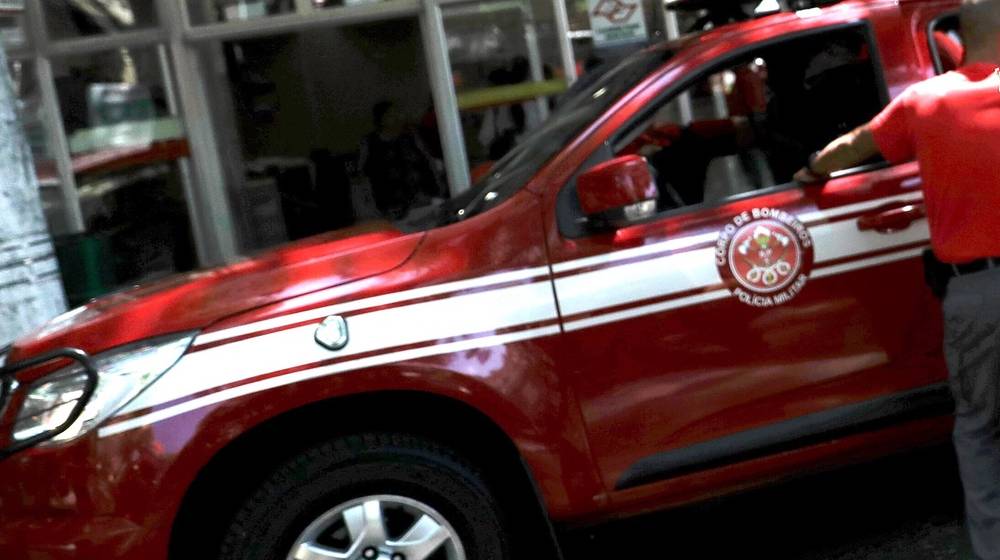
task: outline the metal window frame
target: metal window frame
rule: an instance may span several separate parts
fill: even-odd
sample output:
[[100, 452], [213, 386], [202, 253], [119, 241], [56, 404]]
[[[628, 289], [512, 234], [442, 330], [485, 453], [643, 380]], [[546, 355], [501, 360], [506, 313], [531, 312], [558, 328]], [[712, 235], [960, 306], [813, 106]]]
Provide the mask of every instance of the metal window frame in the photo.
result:
[[234, 262], [239, 256], [234, 219], [214, 128], [201, 66], [196, 47], [185, 40], [184, 34], [188, 27], [186, 3], [178, 0], [157, 0], [160, 15], [169, 35], [165, 45], [170, 53], [176, 75], [174, 91], [175, 102], [181, 110], [191, 154], [191, 165], [186, 173], [197, 181], [187, 183], [185, 193], [197, 251], [202, 266]]
[[446, 172], [450, 193], [454, 197], [471, 187], [471, 177], [465, 143], [464, 134], [461, 124], [456, 91], [454, 85], [443, 20], [442, 1], [424, 1], [420, 21], [431, 86], [442, 145]]
[[[264, 37], [319, 28], [327, 29], [371, 22], [420, 16], [418, 0], [391, 0], [383, 3], [325, 9], [315, 9], [310, 12], [275, 15], [252, 20], [195, 25], [191, 24], [186, 3], [175, 0], [159, 0], [168, 4], [164, 11], [171, 11], [166, 19], [172, 23], [170, 44], [175, 66], [178, 73], [178, 84], [193, 154], [196, 158], [194, 171], [198, 178], [200, 206], [194, 211], [202, 214], [207, 228], [213, 228], [213, 241], [220, 246], [208, 248], [214, 253], [229, 255], [226, 260], [234, 260], [239, 251], [235, 233], [236, 224], [230, 209], [232, 205], [222, 165], [218, 139], [210, 118], [211, 113], [202, 72], [202, 63], [196, 50], [214, 42]], [[225, 207], [224, 225], [214, 218], [221, 215]], [[192, 115], [204, 115], [198, 119]]]
[[[387, 0], [377, 3], [319, 9], [306, 0], [296, 0], [296, 12], [249, 20], [193, 25], [185, 0], [155, 0], [158, 26], [116, 33], [59, 39], [49, 37], [42, 0], [25, 0], [25, 44], [13, 54], [35, 62], [50, 147], [58, 169], [65, 221], [73, 234], [86, 231], [71, 157], [52, 72], [53, 57], [80, 56], [122, 48], [154, 48], [158, 53], [171, 112], [182, 117], [191, 151], [190, 161], [179, 162], [199, 261], [203, 266], [233, 262], [239, 255], [234, 216], [208, 100], [198, 49], [210, 42], [242, 39], [411, 17], [417, 17], [420, 27], [429, 82], [438, 122], [450, 192], [454, 197], [468, 189], [471, 182], [467, 154], [450, 64], [442, 6], [465, 3], [471, 0]], [[572, 83], [577, 76], [565, 0], [552, 0], [561, 61], [567, 82]]]
[[162, 29], [149, 29], [122, 33], [51, 41], [47, 40], [40, 45], [39, 51], [47, 57], [80, 56], [123, 48], [147, 48], [166, 41], [167, 33]]
[[[176, 0], [156, 1], [158, 27], [94, 36], [54, 39], [49, 37], [41, 0], [26, 0], [26, 18], [30, 48], [24, 55], [35, 62], [48, 138], [59, 175], [64, 217], [70, 233], [86, 232], [72, 160], [52, 71], [52, 58], [84, 56], [122, 48], [135, 49], [153, 49], [157, 54], [171, 114], [183, 120], [191, 151], [191, 161], [183, 159], [178, 162], [198, 260], [202, 265], [223, 264], [235, 260], [238, 254], [229, 206], [217, 159], [213, 152], [204, 148], [214, 146], [211, 132], [206, 133], [206, 110], [198, 105], [196, 89], [203, 86], [197, 78], [177, 80], [175, 76], [197, 76], [188, 63], [179, 65], [178, 61], [192, 60], [187, 56], [178, 54], [178, 42], [182, 43], [186, 20]], [[167, 48], [174, 59], [174, 69], [163, 56]], [[182, 44], [179, 51], [186, 52]]]
[[[183, 21], [183, 38], [191, 44], [262, 37], [320, 28], [328, 29], [384, 20], [416, 17], [420, 26], [429, 81], [444, 153], [444, 162], [450, 193], [455, 196], [468, 189], [471, 182], [467, 156], [456, 96], [454, 90], [440, 5], [432, 1], [410, 0], [390, 0], [378, 3], [312, 10], [308, 13], [296, 13], [276, 15], [245, 21], [192, 25], [188, 18]], [[186, 19], [186, 3], [181, 3], [183, 15]]]
[[568, 87], [572, 85], [578, 77], [568, 16], [568, 10], [566, 4], [566, 0], [552, 0], [555, 12], [556, 30], [560, 39], [560, 54], [566, 80]]
[[292, 13], [269, 16], [249, 20], [192, 25], [188, 19], [184, 21], [184, 38], [189, 41], [221, 41], [261, 37], [313, 29], [337, 27], [407, 17], [416, 17], [420, 12], [420, 4], [418, 0], [388, 0], [378, 3], [330, 8], [315, 9], [307, 13]]
[[40, 0], [25, 0], [25, 20], [30, 38], [30, 59], [34, 61], [37, 81], [42, 98], [46, 134], [59, 177], [59, 184], [65, 223], [70, 234], [83, 233], [85, 228], [71, 156], [51, 67], [51, 61], [44, 53], [48, 46]]
[[[445, 7], [486, 3], [491, 0], [423, 0], [421, 23], [423, 29], [425, 49], [434, 97], [445, 160], [445, 164], [451, 195], [456, 196], [471, 187], [471, 181], [464, 135], [461, 124], [443, 17]], [[552, 0], [561, 63], [568, 86], [577, 79], [576, 70], [565, 0]], [[534, 34], [533, 30], [526, 29], [526, 33]], [[530, 45], [533, 37], [526, 37]], [[544, 101], [540, 100], [540, 108], [544, 106]], [[542, 113], [547, 114], [547, 106]], [[535, 65], [540, 64], [536, 58]], [[536, 51], [532, 57], [537, 57]]]
[[59, 177], [59, 187], [62, 200], [62, 208], [69, 233], [74, 234], [84, 233], [86, 229], [68, 140], [56, 89], [50, 59], [44, 56], [37, 56], [35, 60], [36, 71], [42, 98], [42, 106], [47, 134]]

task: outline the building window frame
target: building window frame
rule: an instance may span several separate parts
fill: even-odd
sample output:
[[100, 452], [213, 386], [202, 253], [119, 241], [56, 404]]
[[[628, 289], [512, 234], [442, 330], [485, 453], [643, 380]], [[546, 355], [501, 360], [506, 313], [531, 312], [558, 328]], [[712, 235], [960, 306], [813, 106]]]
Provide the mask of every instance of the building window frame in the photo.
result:
[[[206, 266], [230, 263], [240, 258], [234, 223], [216, 132], [212, 129], [208, 99], [198, 49], [211, 42], [256, 38], [320, 28], [332, 28], [409, 17], [418, 18], [429, 82], [437, 116], [450, 192], [454, 196], [470, 188], [470, 174], [449, 58], [443, 18], [442, 6], [468, 2], [468, 0], [386, 0], [381, 2], [328, 8], [314, 6], [310, 0], [296, 0], [294, 12], [244, 20], [193, 25], [186, 0], [155, 0], [157, 26], [100, 35], [65, 38], [50, 38], [45, 19], [43, 0], [25, 0], [25, 44], [9, 53], [10, 57], [34, 61], [51, 148], [61, 182], [65, 219], [75, 234], [85, 231], [69, 146], [57, 96], [51, 62], [54, 58], [98, 53], [121, 48], [153, 48], [158, 51], [171, 108], [182, 119], [190, 147], [189, 160], [182, 162], [181, 170], [199, 264]], [[560, 61], [569, 84], [577, 77], [565, 0], [551, 0], [559, 37]]]

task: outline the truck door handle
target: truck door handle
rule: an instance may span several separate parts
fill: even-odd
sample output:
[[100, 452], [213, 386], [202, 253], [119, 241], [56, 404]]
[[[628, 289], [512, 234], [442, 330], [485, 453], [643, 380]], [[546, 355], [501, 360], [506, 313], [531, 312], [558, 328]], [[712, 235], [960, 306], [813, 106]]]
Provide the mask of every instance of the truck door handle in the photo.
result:
[[926, 211], [923, 204], [910, 204], [903, 206], [883, 207], [876, 210], [872, 213], [861, 216], [857, 222], [858, 229], [862, 231], [875, 231], [879, 233], [892, 233], [904, 230], [919, 220], [926, 218]]

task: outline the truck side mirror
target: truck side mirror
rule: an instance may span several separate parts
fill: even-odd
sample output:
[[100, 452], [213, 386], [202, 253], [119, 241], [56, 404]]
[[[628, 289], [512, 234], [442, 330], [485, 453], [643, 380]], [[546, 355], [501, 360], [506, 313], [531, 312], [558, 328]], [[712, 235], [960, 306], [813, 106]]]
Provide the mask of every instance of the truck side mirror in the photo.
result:
[[625, 155], [600, 164], [581, 174], [577, 179], [577, 194], [582, 210], [591, 224], [623, 227], [637, 221], [653, 216], [656, 212], [657, 206], [658, 190], [647, 162], [644, 157], [636, 155]]

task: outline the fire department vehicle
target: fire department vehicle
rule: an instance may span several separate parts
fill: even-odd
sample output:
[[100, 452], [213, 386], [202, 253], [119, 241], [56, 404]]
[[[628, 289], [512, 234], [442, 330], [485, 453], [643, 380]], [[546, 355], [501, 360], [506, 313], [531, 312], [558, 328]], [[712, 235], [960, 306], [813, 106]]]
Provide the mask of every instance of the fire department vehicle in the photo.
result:
[[875, 0], [710, 23], [710, 29], [641, 51], [595, 79], [576, 85], [547, 123], [491, 169], [468, 193], [403, 226], [328, 233], [222, 269], [194, 273], [107, 297], [59, 317], [6, 351], [0, 404], [0, 558], [130, 558], [469, 560], [555, 557], [552, 527], [590, 523], [683, 504], [795, 475], [942, 441], [949, 435], [951, 406], [941, 354], [938, 304], [922, 281], [921, 253], [929, 245], [918, 166], [874, 161], [817, 185], [796, 185], [791, 178], [813, 150], [869, 119], [908, 85], [957, 66], [962, 56], [954, 1]]

